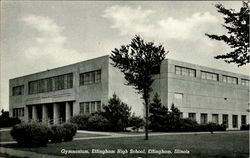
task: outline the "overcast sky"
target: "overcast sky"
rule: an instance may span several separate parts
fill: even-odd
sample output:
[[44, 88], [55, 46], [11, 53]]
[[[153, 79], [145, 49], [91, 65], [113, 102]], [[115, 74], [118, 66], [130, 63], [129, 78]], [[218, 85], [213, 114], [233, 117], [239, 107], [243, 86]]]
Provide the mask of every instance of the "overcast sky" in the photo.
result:
[[[8, 111], [9, 100], [8, 79], [61, 66], [108, 54], [115, 48], [119, 48], [123, 44], [128, 44], [135, 35], [139, 35], [147, 41], [153, 41], [157, 44], [162, 44], [169, 53], [166, 57], [178, 60], [233, 72], [249, 75], [249, 65], [239, 68], [235, 65], [226, 63], [222, 61], [213, 58], [216, 54], [224, 53], [229, 49], [224, 43], [208, 39], [203, 33], [222, 33], [226, 31], [221, 26], [223, 20], [223, 16], [217, 12], [214, 6], [217, 2], [194, 1], [196, 2], [181, 1], [177, 2], [171, 1], [166, 2], [162, 1], [157, 2], [145, 1], [134, 2], [130, 1], [120, 2], [113, 1], [109, 2], [58, 1], [54, 2], [47, 1], [43, 2], [19, 1], [1, 1], [1, 98], [1, 107]], [[229, 8], [235, 8], [237, 11], [243, 3], [240, 1], [223, 1], [222, 4]]]

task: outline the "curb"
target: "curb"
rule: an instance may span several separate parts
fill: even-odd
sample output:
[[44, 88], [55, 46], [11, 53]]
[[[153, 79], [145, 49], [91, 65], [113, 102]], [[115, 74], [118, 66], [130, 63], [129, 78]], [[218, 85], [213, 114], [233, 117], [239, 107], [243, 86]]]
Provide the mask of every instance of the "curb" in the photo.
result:
[[47, 154], [39, 154], [35, 152], [27, 151], [18, 150], [9, 148], [1, 147], [0, 148], [0, 153], [4, 153], [12, 156], [24, 157], [33, 158], [63, 158], [64, 156], [49, 155]]

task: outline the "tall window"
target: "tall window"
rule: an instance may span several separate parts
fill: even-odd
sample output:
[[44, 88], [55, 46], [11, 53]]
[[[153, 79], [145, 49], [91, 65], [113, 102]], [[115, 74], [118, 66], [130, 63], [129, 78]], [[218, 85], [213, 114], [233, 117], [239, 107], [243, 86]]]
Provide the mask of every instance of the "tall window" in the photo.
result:
[[246, 115], [242, 115], [241, 118], [241, 125], [246, 125]]
[[219, 79], [218, 75], [219, 77], [219, 75], [215, 73], [203, 71], [201, 71], [201, 78], [204, 79], [218, 81]]
[[196, 121], [196, 113], [188, 113], [188, 118], [194, 121]]
[[101, 70], [97, 70], [95, 71], [87, 72], [80, 74], [80, 85], [85, 85], [97, 83], [101, 82]]
[[218, 114], [212, 114], [212, 122], [218, 124], [219, 122], [218, 118]]
[[249, 80], [245, 79], [241, 79], [241, 83], [243, 86], [247, 86], [248, 88], [249, 84]]
[[175, 67], [175, 74], [181, 75], [185, 76], [196, 77], [196, 70], [194, 69], [184, 67], [176, 66]]
[[84, 103], [80, 103], [80, 114], [84, 114], [85, 112]]
[[95, 112], [95, 102], [91, 102], [91, 113], [94, 112]]
[[237, 115], [233, 115], [232, 118], [232, 120], [233, 128], [237, 128], [238, 126], [238, 116]]
[[33, 94], [40, 93], [48, 92], [56, 90], [68, 89], [73, 87], [73, 73], [69, 73], [71, 74], [66, 74], [58, 76], [42, 79], [34, 81], [30, 81], [29, 84], [29, 94]]
[[230, 76], [223, 75], [223, 82], [233, 84], [238, 84], [238, 78]]
[[201, 113], [201, 117], [200, 121], [201, 119], [201, 124], [207, 124], [207, 114], [203, 113]]
[[227, 128], [228, 126], [228, 115], [227, 114], [223, 114], [222, 117], [222, 124], [226, 126]]
[[22, 86], [17, 86], [12, 88], [12, 94], [13, 96], [22, 95], [24, 94], [24, 85], [20, 85]]
[[99, 101], [97, 101], [97, 111], [101, 111], [101, 102]]

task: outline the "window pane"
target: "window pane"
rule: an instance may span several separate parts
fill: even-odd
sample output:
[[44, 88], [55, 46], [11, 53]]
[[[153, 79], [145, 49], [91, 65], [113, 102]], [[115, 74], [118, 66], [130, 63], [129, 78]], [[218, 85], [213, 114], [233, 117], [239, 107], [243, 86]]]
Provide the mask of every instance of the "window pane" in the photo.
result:
[[218, 118], [218, 114], [212, 114], [212, 122], [218, 124], [219, 122]]
[[89, 107], [89, 102], [86, 102], [85, 105], [85, 112], [88, 113], [90, 112]]
[[97, 111], [101, 111], [101, 102], [99, 101], [97, 101]]
[[91, 113], [95, 112], [95, 102], [91, 102]]

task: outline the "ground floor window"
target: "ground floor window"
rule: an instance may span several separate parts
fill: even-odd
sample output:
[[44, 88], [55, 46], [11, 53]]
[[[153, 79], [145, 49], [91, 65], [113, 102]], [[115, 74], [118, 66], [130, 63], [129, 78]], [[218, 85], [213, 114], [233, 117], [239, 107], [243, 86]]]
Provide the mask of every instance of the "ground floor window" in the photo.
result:
[[97, 111], [101, 111], [101, 101], [92, 101], [90, 102], [81, 102], [80, 105], [80, 114], [87, 114], [92, 113]]
[[241, 125], [246, 125], [246, 115], [242, 115], [241, 118]]
[[201, 119], [201, 124], [207, 124], [207, 114], [203, 113], [201, 113], [201, 117], [200, 121]]
[[189, 113], [188, 116], [188, 118], [194, 121], [196, 121], [196, 113]]
[[227, 128], [228, 126], [228, 115], [227, 114], [223, 114], [222, 117], [222, 124], [226, 126]]
[[212, 122], [218, 124], [219, 123], [218, 114], [212, 114]]
[[237, 128], [238, 126], [238, 116], [237, 115], [233, 115], [232, 118], [232, 120], [233, 128]]
[[13, 117], [23, 117], [24, 115], [24, 108], [13, 108]]

